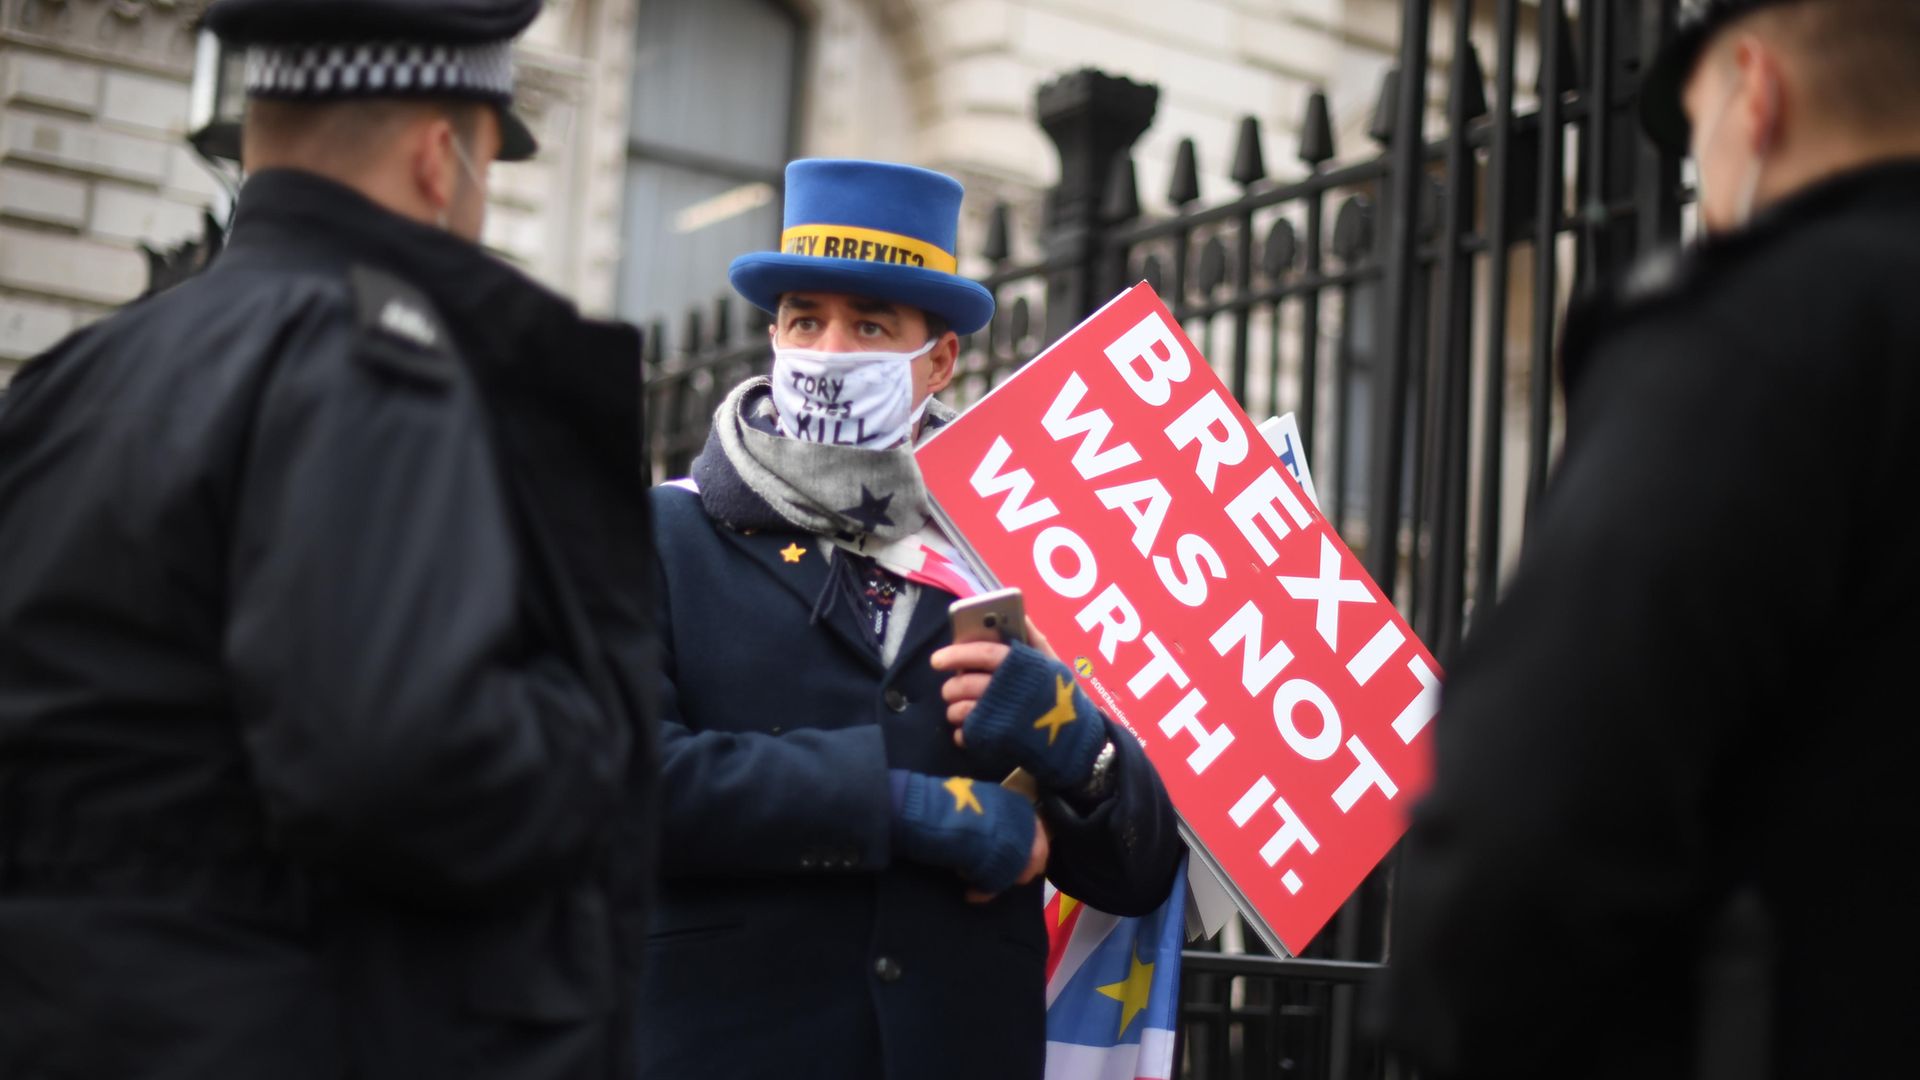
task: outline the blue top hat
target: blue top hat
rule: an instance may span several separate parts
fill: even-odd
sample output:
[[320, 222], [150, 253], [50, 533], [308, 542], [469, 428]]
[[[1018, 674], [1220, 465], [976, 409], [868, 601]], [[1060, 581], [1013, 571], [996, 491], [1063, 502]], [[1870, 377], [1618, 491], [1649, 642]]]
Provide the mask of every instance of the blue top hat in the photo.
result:
[[956, 236], [963, 186], [944, 174], [907, 165], [861, 160], [805, 159], [787, 165], [783, 234], [779, 251], [748, 254], [734, 260], [728, 273], [734, 289], [756, 306], [773, 313], [782, 294], [799, 291], [841, 293], [907, 304], [943, 318], [959, 334], [971, 334], [989, 323], [995, 307], [991, 292], [957, 273]]

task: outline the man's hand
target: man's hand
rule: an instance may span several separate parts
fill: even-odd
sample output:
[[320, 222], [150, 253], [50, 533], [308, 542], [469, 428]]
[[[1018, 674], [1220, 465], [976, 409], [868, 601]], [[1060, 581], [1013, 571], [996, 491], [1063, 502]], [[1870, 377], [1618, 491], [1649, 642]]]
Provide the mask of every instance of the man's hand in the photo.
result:
[[[946, 646], [930, 657], [934, 669], [957, 672], [943, 685], [942, 696], [949, 703], [948, 720], [955, 726], [954, 739], [957, 746], [966, 746], [961, 725], [989, 684], [991, 676], [1011, 651], [1007, 644], [996, 642], [972, 642]], [[1033, 648], [1047, 658], [1059, 662], [1048, 641], [1029, 618], [1026, 623], [1028, 639]]]
[[972, 887], [968, 898], [990, 898], [1045, 871], [1049, 844], [1032, 805], [1022, 796], [987, 781], [964, 777], [939, 777], [893, 769], [891, 776], [894, 844], [898, 853], [912, 860], [954, 870]]
[[[1043, 819], [1036, 819], [1038, 826], [1035, 831], [1033, 846], [1026, 869], [1015, 884], [1025, 884], [1044, 875], [1050, 856], [1050, 835]], [[970, 888], [966, 894], [966, 899], [973, 903], [984, 903], [993, 900], [998, 894]]]
[[958, 745], [1020, 764], [1047, 789], [1061, 791], [1076, 789], [1087, 782], [1106, 736], [1106, 721], [1078, 688], [1072, 672], [1050, 653], [1026, 645], [970, 642], [944, 647], [931, 657], [935, 669], [956, 672], [941, 688]]
[[953, 737], [956, 745], [965, 746], [963, 723], [989, 685], [993, 674], [1010, 653], [1009, 645], [997, 642], [969, 642], [944, 647], [933, 654], [931, 660], [934, 669], [955, 672], [942, 686], [942, 698], [948, 702], [947, 719], [955, 728]]

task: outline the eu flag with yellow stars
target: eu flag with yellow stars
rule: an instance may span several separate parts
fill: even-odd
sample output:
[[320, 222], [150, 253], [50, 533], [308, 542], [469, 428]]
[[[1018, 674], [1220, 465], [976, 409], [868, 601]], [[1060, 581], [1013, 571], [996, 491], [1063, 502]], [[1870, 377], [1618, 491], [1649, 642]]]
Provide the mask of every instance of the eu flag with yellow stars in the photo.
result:
[[1185, 930], [1186, 869], [1184, 861], [1169, 896], [1155, 912], [1140, 918], [1123, 918], [1092, 909], [1048, 886], [1045, 911], [1050, 937], [1047, 994], [1047, 1080], [1169, 1080], [1174, 1075], [1175, 1035], [1178, 1013], [1180, 960]]

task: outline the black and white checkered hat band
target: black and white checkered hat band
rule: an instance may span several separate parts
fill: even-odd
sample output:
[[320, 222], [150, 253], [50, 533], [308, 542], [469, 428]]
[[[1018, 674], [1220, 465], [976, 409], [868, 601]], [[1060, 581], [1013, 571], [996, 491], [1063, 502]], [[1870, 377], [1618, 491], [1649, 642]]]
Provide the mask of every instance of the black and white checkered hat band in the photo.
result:
[[512, 44], [507, 42], [472, 45], [458, 45], [389, 42], [306, 45], [253, 45], [246, 50], [246, 92], [259, 96], [321, 98], [365, 96], [443, 94], [511, 99], [514, 79]]

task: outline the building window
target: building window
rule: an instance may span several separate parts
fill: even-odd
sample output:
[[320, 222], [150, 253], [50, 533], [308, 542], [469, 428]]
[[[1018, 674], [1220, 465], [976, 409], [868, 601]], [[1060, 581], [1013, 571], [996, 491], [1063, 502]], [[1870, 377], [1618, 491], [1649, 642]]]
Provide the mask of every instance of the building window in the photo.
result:
[[794, 150], [794, 121], [803, 26], [792, 10], [774, 0], [640, 0], [631, 93], [619, 309], [627, 319], [677, 321], [688, 309], [707, 309], [726, 289], [726, 266], [737, 254], [773, 248], [778, 241], [782, 170]]

